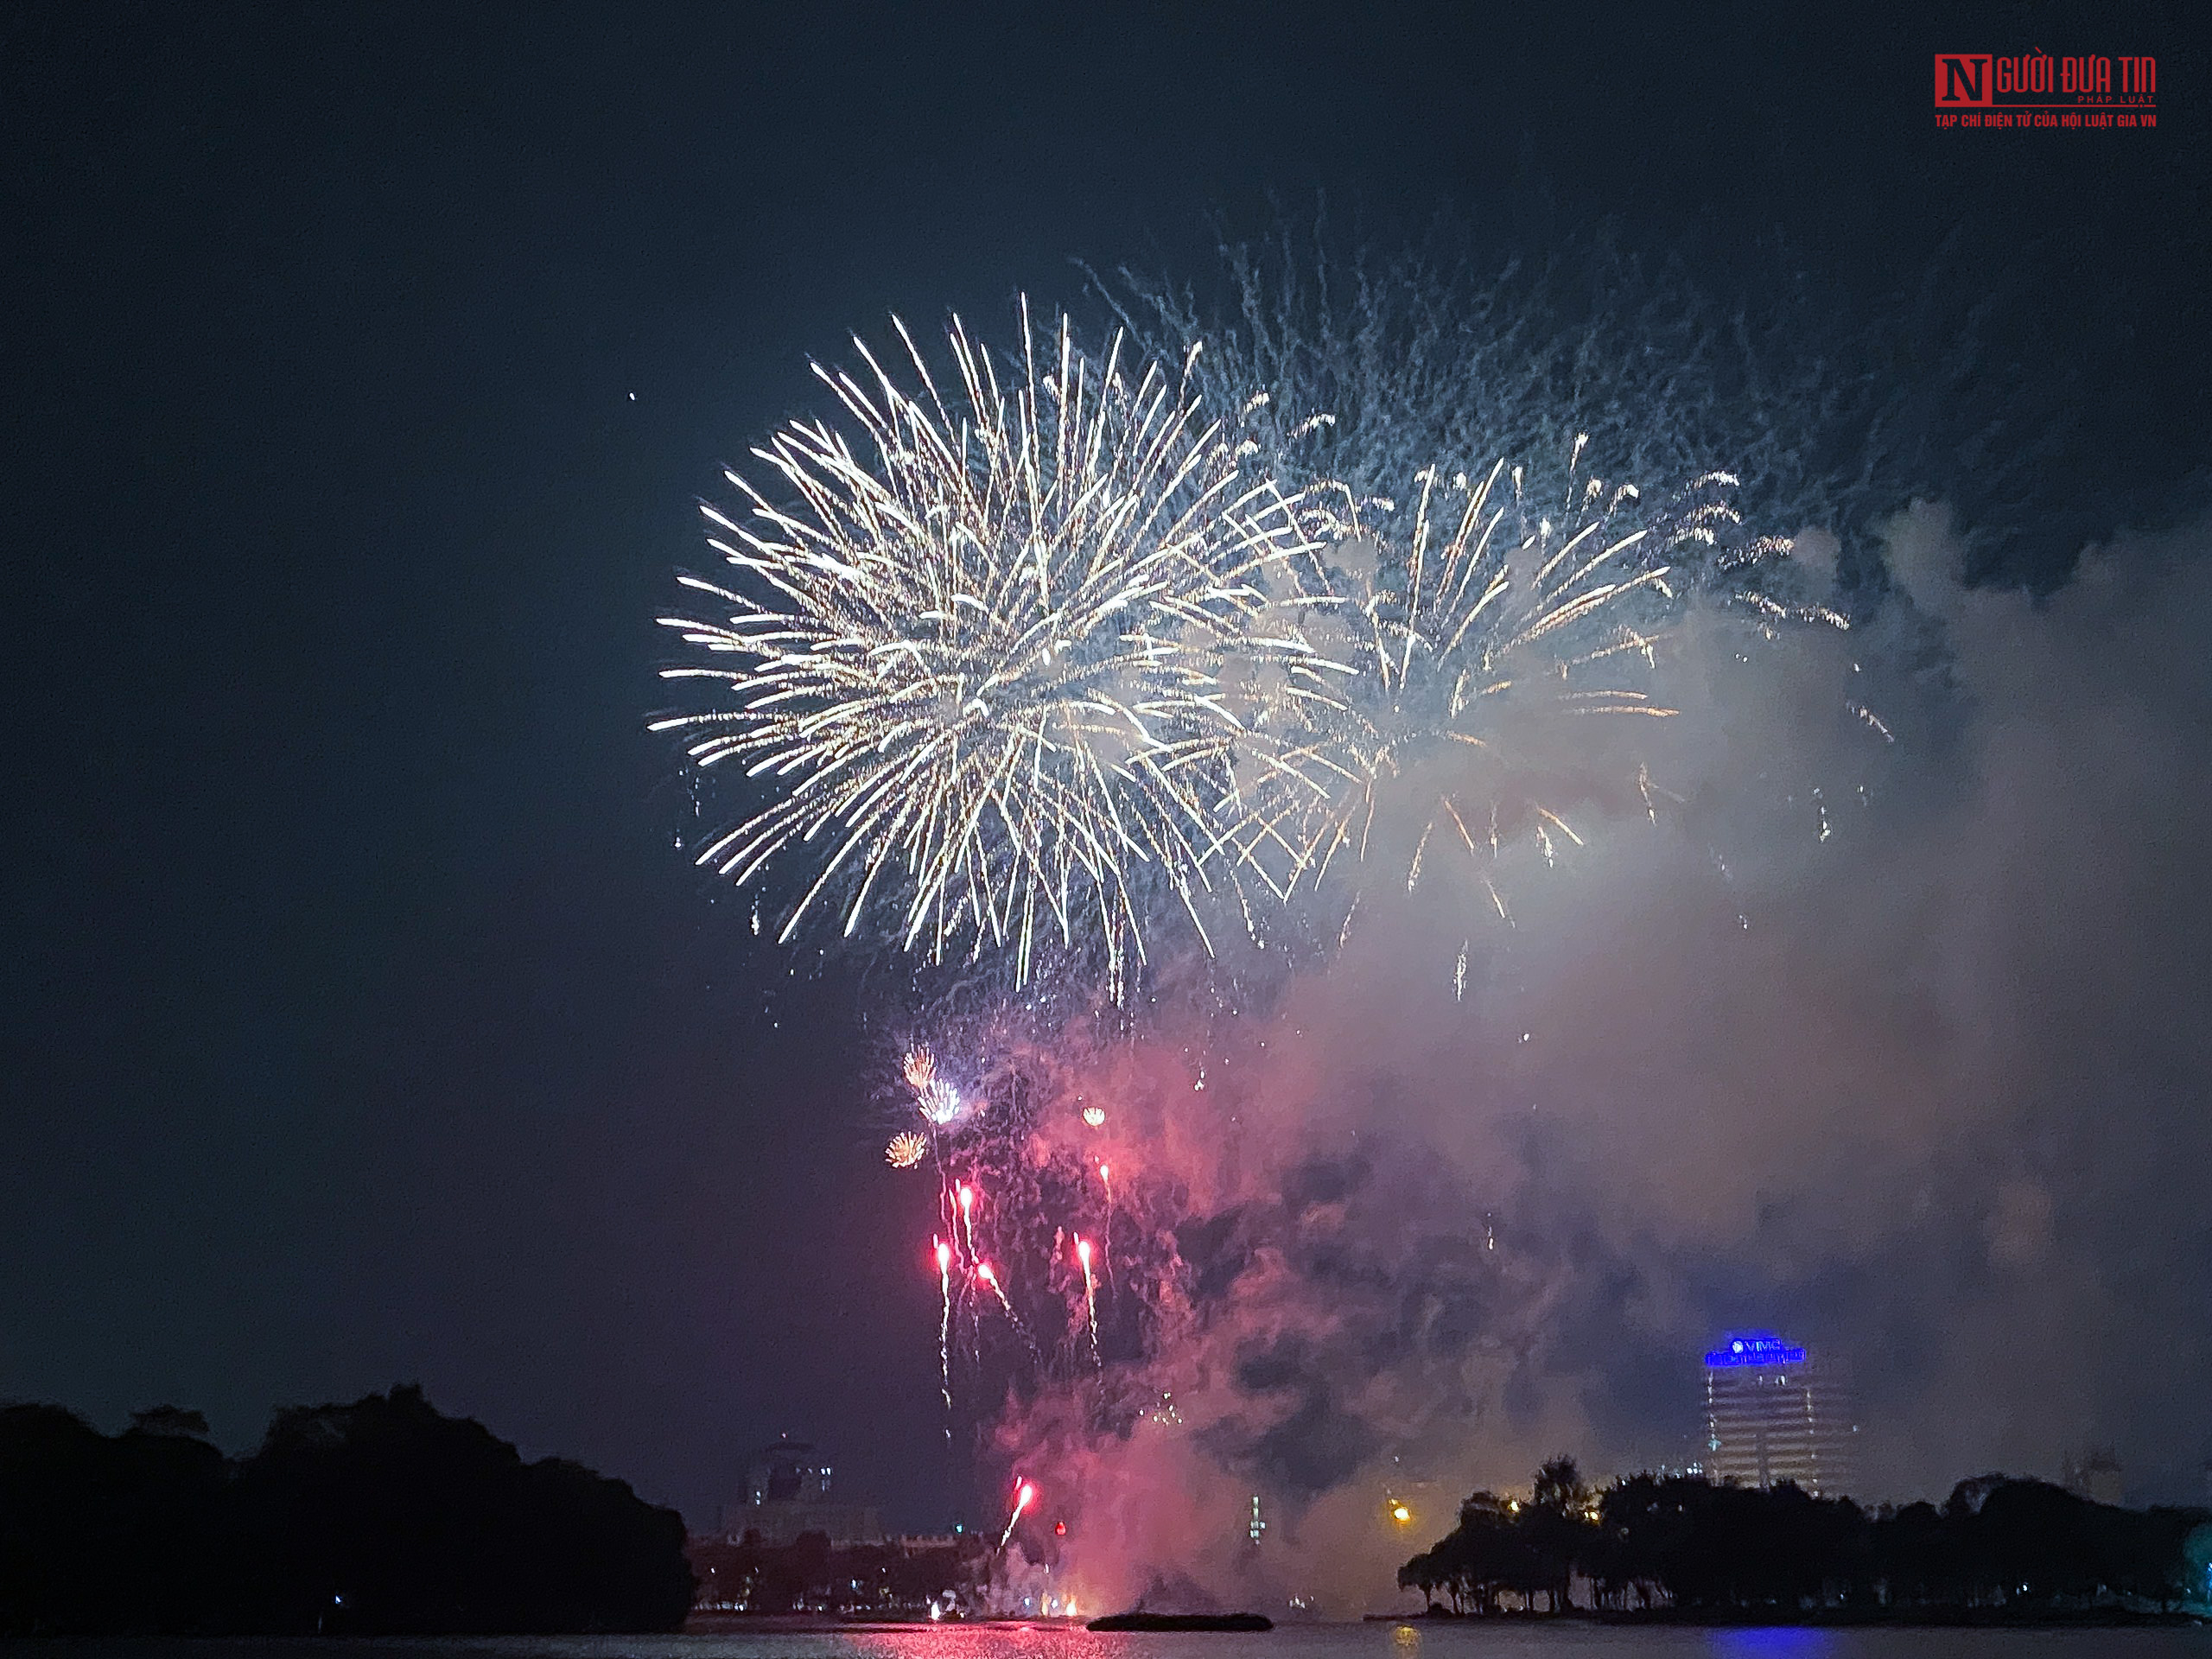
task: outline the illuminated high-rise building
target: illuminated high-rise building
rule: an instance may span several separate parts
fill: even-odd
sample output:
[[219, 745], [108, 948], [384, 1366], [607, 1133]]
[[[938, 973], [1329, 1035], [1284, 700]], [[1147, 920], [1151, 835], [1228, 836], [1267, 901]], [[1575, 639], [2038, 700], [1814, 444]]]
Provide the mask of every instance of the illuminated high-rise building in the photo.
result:
[[1840, 1368], [1769, 1331], [1731, 1332], [1705, 1357], [1706, 1415], [1704, 1471], [1710, 1478], [1766, 1488], [1789, 1481], [1815, 1497], [1849, 1496], [1856, 1478], [1857, 1414], [1851, 1390]]

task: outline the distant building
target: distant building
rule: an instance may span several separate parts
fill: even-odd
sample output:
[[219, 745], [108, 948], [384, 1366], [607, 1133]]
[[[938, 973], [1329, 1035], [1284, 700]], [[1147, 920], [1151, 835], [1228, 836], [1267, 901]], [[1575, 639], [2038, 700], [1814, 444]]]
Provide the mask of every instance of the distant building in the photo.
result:
[[940, 1553], [958, 1553], [968, 1547], [970, 1541], [966, 1535], [949, 1532], [939, 1534], [905, 1534], [892, 1535], [886, 1541], [903, 1555], [915, 1556]]
[[756, 1452], [748, 1464], [747, 1501], [750, 1503], [827, 1501], [833, 1471], [811, 1444], [780, 1436], [776, 1443]]
[[2088, 1448], [2078, 1460], [2069, 1452], [2062, 1461], [2061, 1483], [2067, 1490], [2096, 1503], [2117, 1506], [2123, 1501], [2123, 1468], [2113, 1448], [2107, 1446]]
[[832, 1468], [811, 1444], [784, 1437], [753, 1455], [748, 1465], [746, 1496], [741, 1502], [722, 1506], [721, 1534], [731, 1543], [741, 1542], [747, 1532], [757, 1534], [760, 1543], [773, 1548], [787, 1547], [805, 1533], [821, 1533], [837, 1547], [880, 1542], [884, 1537], [876, 1507], [833, 1502], [830, 1498]]
[[1840, 1369], [1768, 1331], [1731, 1332], [1705, 1357], [1706, 1415], [1704, 1472], [1712, 1479], [1766, 1488], [1789, 1481], [1811, 1495], [1831, 1497], [1849, 1495], [1858, 1476], [1856, 1454], [1859, 1429], [1852, 1392]]

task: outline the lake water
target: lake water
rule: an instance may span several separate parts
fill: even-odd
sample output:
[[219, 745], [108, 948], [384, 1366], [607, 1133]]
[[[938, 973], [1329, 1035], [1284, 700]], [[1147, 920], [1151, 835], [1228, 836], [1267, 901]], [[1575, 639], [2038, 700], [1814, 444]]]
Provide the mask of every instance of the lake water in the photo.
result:
[[3, 1659], [1690, 1659], [1691, 1655], [1727, 1659], [2212, 1659], [2212, 1629], [2012, 1630], [1625, 1628], [1571, 1622], [1555, 1625], [1307, 1625], [1253, 1635], [1096, 1634], [1078, 1629], [1008, 1624], [897, 1627], [656, 1637], [527, 1637], [407, 1641], [73, 1640], [0, 1642]]

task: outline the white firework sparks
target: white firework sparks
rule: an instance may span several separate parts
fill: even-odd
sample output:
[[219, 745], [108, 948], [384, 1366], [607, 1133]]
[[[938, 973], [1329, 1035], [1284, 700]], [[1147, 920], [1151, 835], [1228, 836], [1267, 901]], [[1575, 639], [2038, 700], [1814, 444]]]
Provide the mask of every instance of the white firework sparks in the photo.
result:
[[[1783, 620], [1842, 621], [1831, 612], [1784, 605], [1743, 585], [1746, 572], [1788, 553], [1787, 542], [1743, 537], [1724, 474], [1706, 474], [1657, 512], [1641, 511], [1637, 489], [1583, 476], [1580, 438], [1569, 460], [1567, 499], [1541, 508], [1523, 498], [1522, 473], [1500, 461], [1478, 480], [1425, 468], [1409, 512], [1338, 485], [1315, 486], [1304, 513], [1338, 596], [1335, 615], [1309, 628], [1311, 646], [1358, 670], [1337, 703], [1306, 702], [1309, 741], [1286, 754], [1332, 756], [1335, 781], [1319, 768], [1297, 769], [1314, 787], [1302, 807], [1287, 794], [1273, 815], [1252, 814], [1239, 829], [1241, 851], [1255, 861], [1295, 848], [1281, 887], [1319, 887], [1343, 861], [1364, 867], [1382, 849], [1409, 893], [1440, 858], [1465, 856], [1483, 907], [1507, 915], [1490, 869], [1507, 842], [1533, 842], [1548, 863], [1581, 837], [1547, 789], [1566, 759], [1582, 767], [1597, 748], [1569, 725], [1593, 715], [1661, 720], [1675, 713], [1649, 690], [1659, 652], [1701, 588], [1744, 607], [1763, 631]], [[1624, 758], [1618, 779], [1575, 779], [1574, 788], [1650, 800], [1643, 766]]]
[[1011, 947], [1021, 980], [1042, 946], [1102, 944], [1115, 982], [1143, 955], [1150, 893], [1172, 892], [1204, 935], [1201, 896], [1244, 876], [1232, 830], [1274, 758], [1270, 734], [1239, 709], [1274, 713], [1331, 699], [1344, 673], [1282, 624], [1319, 586], [1291, 499], [1242, 470], [1233, 437], [1201, 412], [1188, 377], [1133, 361], [1118, 335], [1097, 359], [1076, 348], [1065, 318], [1040, 342], [1023, 304], [1019, 362], [1007, 377], [954, 319], [948, 337], [957, 384], [944, 391], [901, 324], [915, 390], [906, 389], [867, 352], [864, 378], [820, 370], [858, 437], [826, 423], [794, 422], [754, 454], [779, 475], [779, 499], [730, 474], [750, 503], [743, 521], [708, 506], [715, 547], [741, 575], [731, 587], [687, 578], [720, 619], [663, 618], [691, 645], [734, 664], [673, 666], [665, 677], [711, 682], [721, 701], [654, 722], [684, 735], [690, 761], [770, 780], [768, 802], [706, 842], [696, 861], [744, 884], [785, 868], [803, 874], [779, 935], [788, 941], [817, 906], [836, 908], [848, 937], [866, 925], [933, 959]]
[[960, 1118], [967, 1105], [958, 1089], [938, 1075], [933, 1052], [924, 1045], [907, 1051], [902, 1060], [903, 1075], [914, 1094], [917, 1111], [934, 1128], [945, 1128]]

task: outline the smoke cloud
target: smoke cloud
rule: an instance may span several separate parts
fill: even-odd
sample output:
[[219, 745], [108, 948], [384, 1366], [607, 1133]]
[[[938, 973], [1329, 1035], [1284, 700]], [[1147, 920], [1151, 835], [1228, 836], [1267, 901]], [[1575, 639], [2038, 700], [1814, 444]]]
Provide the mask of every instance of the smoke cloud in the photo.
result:
[[2050, 1475], [2069, 1450], [2116, 1443], [2138, 1495], [2196, 1496], [2212, 1383], [2212, 1261], [2202, 860], [2212, 796], [2200, 759], [2212, 720], [2212, 563], [2203, 530], [2094, 548], [2049, 595], [1962, 585], [1963, 536], [1942, 508], [1917, 504], [1883, 529], [1890, 589], [1854, 631], [1747, 653], [1729, 628], [1692, 625], [1662, 689], [1684, 712], [1648, 751], [1657, 804], [1586, 802], [1583, 846], [1511, 855], [1498, 882], [1512, 915], [1502, 924], [1473, 874], [1434, 861], [1414, 891], [1365, 899], [1343, 947], [1243, 1008], [1162, 1002], [1128, 1040], [1058, 1041], [1027, 1058], [1046, 1099], [1110, 1103], [1102, 1155], [1132, 1196], [1114, 1248], [1175, 1262], [1152, 1309], [1146, 1357], [1110, 1363], [1097, 1381], [1009, 1406], [999, 1450], [1047, 1484], [1044, 1512], [1068, 1519], [1059, 1570], [1093, 1606], [1137, 1597], [1363, 1606], [1474, 1487], [1521, 1484], [1543, 1456], [1568, 1451], [1594, 1476], [1694, 1459], [1698, 1354], [1726, 1326], [1773, 1325], [1850, 1369], [1862, 1400], [1864, 1497], [1910, 1499], [1988, 1469]]

